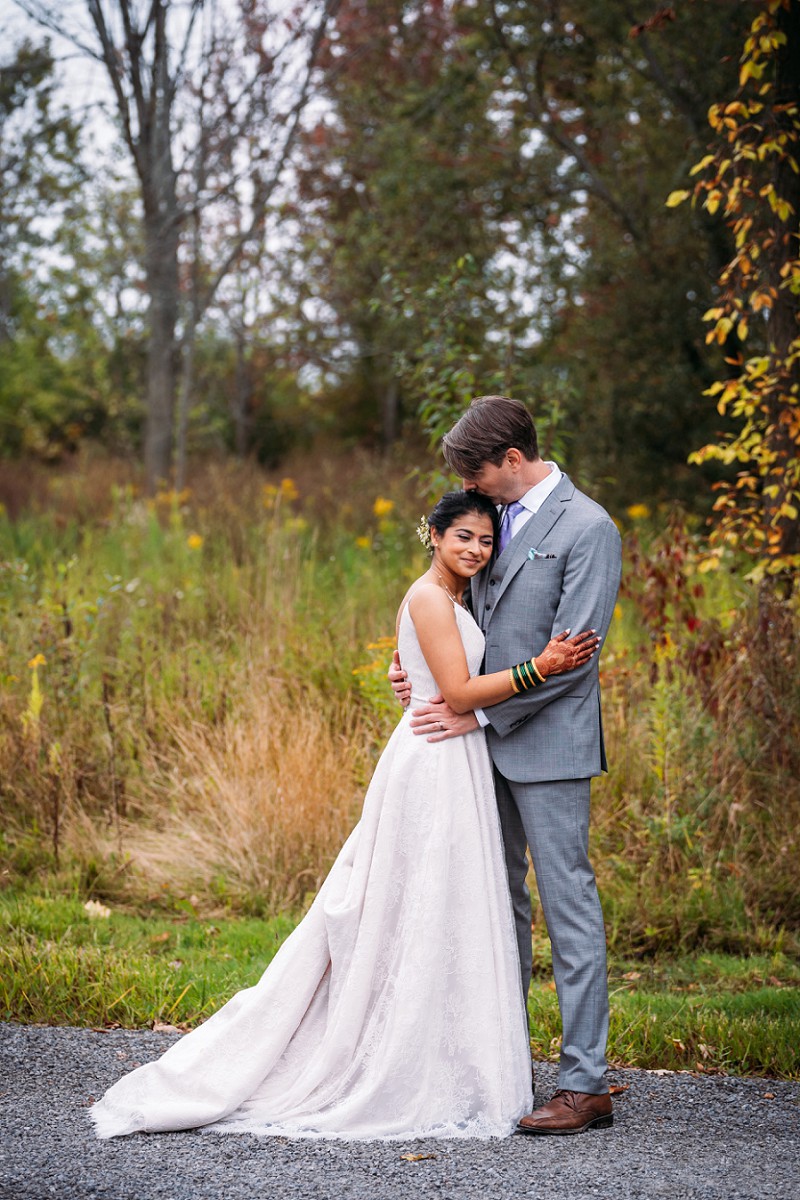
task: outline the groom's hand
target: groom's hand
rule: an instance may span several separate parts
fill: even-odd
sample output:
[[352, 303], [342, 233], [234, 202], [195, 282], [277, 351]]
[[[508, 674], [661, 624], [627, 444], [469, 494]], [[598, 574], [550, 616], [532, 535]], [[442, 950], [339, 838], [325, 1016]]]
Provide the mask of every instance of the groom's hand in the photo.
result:
[[396, 649], [393, 653], [392, 661], [388, 671], [388, 678], [397, 700], [405, 709], [410, 702], [411, 694], [411, 686], [400, 662], [399, 653]]
[[440, 694], [432, 698], [427, 704], [414, 709], [411, 716], [410, 725], [415, 735], [426, 735], [429, 742], [437, 742], [461, 735], [479, 728], [479, 723], [474, 712], [459, 714], [455, 713]]

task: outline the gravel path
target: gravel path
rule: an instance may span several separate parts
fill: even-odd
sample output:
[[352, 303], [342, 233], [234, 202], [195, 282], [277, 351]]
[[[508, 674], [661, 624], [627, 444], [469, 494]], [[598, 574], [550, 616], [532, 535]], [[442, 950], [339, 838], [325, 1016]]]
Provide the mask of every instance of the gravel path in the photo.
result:
[[[752, 1078], [726, 1078], [616, 1070], [610, 1082], [626, 1089], [615, 1096], [615, 1127], [572, 1138], [514, 1138], [490, 1142], [335, 1143], [188, 1133], [142, 1135], [102, 1142], [96, 1139], [86, 1113], [88, 1103], [132, 1065], [158, 1056], [176, 1034], [0, 1025], [0, 1196], [5, 1200], [233, 1200], [286, 1197], [302, 1200], [493, 1200], [507, 1197], [624, 1200], [649, 1197], [794, 1200], [800, 1197], [800, 1084]], [[537, 1069], [537, 1097], [547, 1099], [555, 1085], [556, 1067], [546, 1064]], [[431, 1156], [408, 1162], [403, 1154]]]

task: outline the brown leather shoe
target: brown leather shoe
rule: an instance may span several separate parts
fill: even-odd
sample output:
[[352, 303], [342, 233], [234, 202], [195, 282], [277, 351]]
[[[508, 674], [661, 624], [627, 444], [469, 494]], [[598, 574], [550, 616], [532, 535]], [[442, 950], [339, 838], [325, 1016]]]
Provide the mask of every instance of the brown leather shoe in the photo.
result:
[[559, 1089], [549, 1103], [537, 1109], [520, 1120], [517, 1126], [517, 1132], [530, 1135], [567, 1135], [576, 1134], [592, 1129], [608, 1128], [613, 1125], [612, 1101], [609, 1094], [595, 1094]]

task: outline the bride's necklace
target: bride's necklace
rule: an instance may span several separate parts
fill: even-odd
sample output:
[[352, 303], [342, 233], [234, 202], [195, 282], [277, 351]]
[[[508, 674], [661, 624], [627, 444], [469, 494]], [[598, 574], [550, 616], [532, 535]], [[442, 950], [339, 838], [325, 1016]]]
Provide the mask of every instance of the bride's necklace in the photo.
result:
[[461, 607], [466, 607], [463, 598], [459, 599], [451, 590], [438, 570], [435, 571], [442, 587], [453, 603]]

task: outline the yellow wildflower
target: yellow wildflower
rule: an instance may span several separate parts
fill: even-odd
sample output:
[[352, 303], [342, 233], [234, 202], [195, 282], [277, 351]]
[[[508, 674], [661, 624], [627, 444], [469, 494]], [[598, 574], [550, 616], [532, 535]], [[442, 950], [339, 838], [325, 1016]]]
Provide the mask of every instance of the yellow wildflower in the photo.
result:
[[371, 545], [371, 539], [366, 536], [361, 536], [356, 538], [356, 546], [361, 549], [369, 549]]
[[388, 516], [393, 510], [395, 503], [391, 500], [380, 496], [376, 498], [373, 507], [373, 512], [376, 517], [381, 518]]
[[193, 550], [197, 550], [201, 548], [204, 540], [202, 536], [197, 533], [191, 533], [187, 539], [187, 546]]
[[28, 661], [28, 668], [36, 670], [40, 666], [46, 665], [46, 659], [44, 655], [39, 652], [35, 657]]
[[155, 498], [155, 503], [165, 507], [172, 506], [179, 506], [185, 504], [191, 496], [191, 491], [188, 487], [178, 491], [175, 489], [172, 488], [168, 489], [162, 489], [157, 492]]
[[379, 650], [383, 652], [392, 651], [396, 648], [396, 639], [394, 635], [390, 636], [386, 635], [373, 642], [367, 643], [367, 649], [375, 650]]
[[627, 508], [627, 514], [630, 519], [635, 521], [647, 519], [650, 515], [650, 508], [645, 504], [635, 504]]
[[286, 477], [281, 480], [280, 490], [283, 500], [292, 501], [298, 499], [299, 492], [295, 483], [291, 478]]
[[615, 620], [621, 620], [623, 615], [622, 607], [618, 602], [615, 606], [613, 615]]

